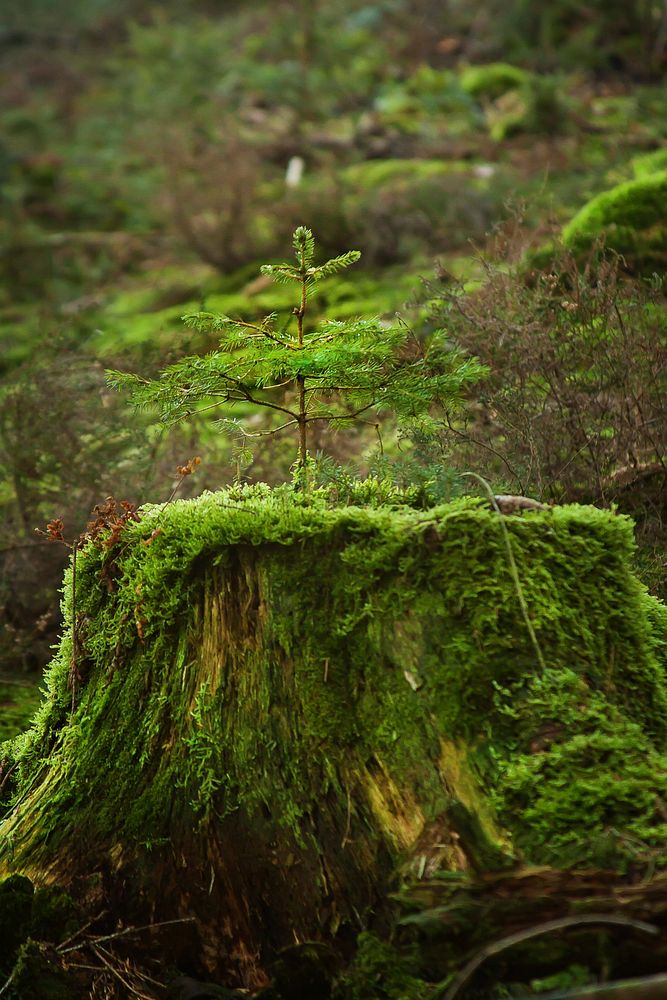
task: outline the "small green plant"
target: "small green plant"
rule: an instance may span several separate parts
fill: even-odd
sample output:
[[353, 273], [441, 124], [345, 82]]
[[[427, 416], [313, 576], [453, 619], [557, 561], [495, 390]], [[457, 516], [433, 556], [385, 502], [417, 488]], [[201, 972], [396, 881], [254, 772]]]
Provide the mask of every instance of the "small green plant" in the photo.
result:
[[[414, 419], [437, 402], [451, 408], [464, 386], [479, 377], [483, 367], [476, 361], [450, 349], [439, 330], [424, 345], [404, 323], [388, 326], [377, 318], [342, 321], [325, 320], [310, 329], [307, 321], [309, 291], [319, 282], [349, 267], [361, 257], [358, 251], [349, 251], [320, 265], [315, 264], [315, 242], [311, 230], [299, 226], [292, 236], [296, 262], [262, 266], [262, 272], [278, 282], [296, 285], [296, 301], [291, 318], [281, 326], [274, 312], [257, 324], [204, 311], [184, 317], [184, 322], [202, 332], [220, 334], [219, 348], [204, 356], [185, 357], [162, 371], [157, 379], [149, 380], [133, 374], [108, 371], [108, 382], [115, 388], [130, 387], [132, 403], [138, 407], [155, 407], [165, 423], [172, 425], [204, 409], [244, 407], [242, 419], [225, 417], [218, 422], [224, 431], [239, 433], [244, 441], [293, 429], [298, 433], [298, 468], [303, 470], [308, 460], [308, 432], [312, 424], [320, 420], [337, 427], [364, 421], [379, 430], [381, 415], [390, 411], [405, 419]], [[247, 418], [258, 408], [268, 409], [276, 419], [265, 429], [249, 430]]]

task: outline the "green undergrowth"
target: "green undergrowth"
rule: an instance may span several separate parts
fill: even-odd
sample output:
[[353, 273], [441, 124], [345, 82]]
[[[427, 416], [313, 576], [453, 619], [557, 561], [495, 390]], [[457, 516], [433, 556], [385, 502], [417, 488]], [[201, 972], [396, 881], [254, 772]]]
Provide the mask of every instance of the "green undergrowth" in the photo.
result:
[[577, 504], [505, 517], [521, 587], [546, 670], [541, 671], [509, 565], [500, 517], [485, 501], [470, 497], [422, 510], [417, 490], [407, 495], [372, 481], [352, 489], [348, 506], [332, 506], [331, 491], [241, 486], [164, 506], [146, 506], [141, 521], [127, 528], [117, 549], [86, 547], [77, 564], [78, 684], [70, 689], [72, 578], [65, 580], [65, 635], [46, 676], [47, 693], [30, 729], [2, 749], [18, 767], [4, 793], [9, 817], [3, 858], [20, 857], [20, 804], [48, 768], [52, 780], [32, 843], [49, 850], [71, 837], [152, 848], [166, 842], [178, 824], [204, 823], [239, 810], [252, 817], [264, 806], [301, 842], [304, 817], [325, 794], [344, 795], [341, 776], [351, 756], [378, 761], [401, 787], [413, 786], [433, 818], [448, 806], [437, 771], [423, 762], [439, 760], [443, 740], [453, 741], [493, 803], [519, 854], [534, 862], [607, 862], [619, 867], [647, 854], [663, 863], [667, 831], [659, 806], [667, 781], [662, 753], [667, 735], [667, 698], [663, 670], [667, 612], [632, 575], [632, 523], [626, 518]]
[[7, 740], [22, 732], [28, 727], [41, 699], [38, 683], [34, 683], [13, 681], [9, 683], [0, 680], [0, 742]]
[[80, 914], [73, 900], [58, 887], [36, 888], [29, 879], [16, 874], [0, 882], [0, 978], [3, 982], [3, 991], [10, 1000], [27, 1000], [28, 996], [47, 1000], [66, 1000], [73, 995], [72, 986], [64, 975], [48, 961], [53, 954], [53, 947], [73, 935], [81, 924]]
[[[292, 311], [292, 292], [284, 286], [257, 282], [258, 265], [251, 265], [221, 279], [202, 268], [193, 269], [191, 282], [185, 282], [169, 271], [145, 275], [138, 284], [130, 284], [125, 291], [116, 292], [104, 306], [98, 318], [99, 327], [93, 338], [95, 352], [102, 358], [113, 356], [135, 356], [145, 351], [175, 351], [179, 353], [203, 350], [211, 347], [183, 326], [183, 314], [203, 309], [251, 320], [276, 312], [287, 320]], [[412, 297], [420, 275], [432, 271], [432, 264], [426, 261], [421, 272], [415, 264], [408, 269], [396, 268], [389, 278], [386, 272], [380, 277], [368, 272], [326, 279], [311, 293], [315, 315], [338, 320], [370, 314], [383, 316], [392, 315]]]
[[464, 91], [478, 98], [495, 99], [508, 91], [523, 86], [530, 80], [531, 74], [516, 66], [505, 63], [491, 63], [480, 65], [470, 66], [464, 69], [461, 74], [461, 86]]

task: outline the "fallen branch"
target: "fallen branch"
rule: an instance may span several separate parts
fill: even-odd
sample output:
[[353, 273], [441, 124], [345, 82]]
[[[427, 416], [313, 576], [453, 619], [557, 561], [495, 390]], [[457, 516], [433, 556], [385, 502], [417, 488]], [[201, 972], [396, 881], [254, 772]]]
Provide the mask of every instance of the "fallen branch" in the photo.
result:
[[593, 924], [603, 924], [628, 927], [632, 929], [655, 935], [659, 933], [658, 928], [654, 925], [624, 917], [601, 914], [584, 914], [580, 916], [559, 918], [513, 934], [487, 945], [469, 961], [449, 986], [443, 983], [430, 1000], [452, 1000], [486, 959], [533, 938], [572, 927]]

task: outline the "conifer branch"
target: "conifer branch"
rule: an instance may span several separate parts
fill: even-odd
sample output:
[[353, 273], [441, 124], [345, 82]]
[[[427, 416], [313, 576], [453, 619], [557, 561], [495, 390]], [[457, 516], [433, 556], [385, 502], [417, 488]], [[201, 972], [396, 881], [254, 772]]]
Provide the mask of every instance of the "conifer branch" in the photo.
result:
[[[173, 423], [191, 416], [245, 402], [254, 407], [278, 412], [289, 418], [276, 427], [250, 432], [235, 422], [236, 428], [245, 438], [271, 436], [294, 427], [298, 428], [298, 462], [302, 468], [307, 462], [308, 426], [316, 421], [373, 423], [379, 435], [379, 422], [363, 420], [363, 414], [374, 408], [407, 416], [425, 413], [434, 405], [452, 407], [463, 387], [477, 379], [484, 369], [475, 359], [461, 357], [448, 348], [437, 331], [425, 345], [404, 322], [386, 328], [378, 319], [325, 320], [313, 328], [308, 322], [308, 296], [311, 285], [354, 264], [361, 254], [353, 250], [315, 266], [315, 242], [311, 230], [300, 226], [292, 237], [296, 262], [265, 265], [261, 270], [278, 282], [297, 283], [298, 295], [290, 317], [277, 333], [274, 328], [275, 312], [259, 322], [202, 312], [183, 317], [188, 325], [204, 331], [222, 331], [219, 348], [203, 357], [188, 357], [166, 368], [155, 381], [119, 372], [106, 373], [111, 386], [130, 389], [131, 402], [137, 407], [156, 407], [163, 422]], [[268, 395], [282, 389], [288, 402], [277, 402]], [[290, 334], [290, 321], [297, 328]]]

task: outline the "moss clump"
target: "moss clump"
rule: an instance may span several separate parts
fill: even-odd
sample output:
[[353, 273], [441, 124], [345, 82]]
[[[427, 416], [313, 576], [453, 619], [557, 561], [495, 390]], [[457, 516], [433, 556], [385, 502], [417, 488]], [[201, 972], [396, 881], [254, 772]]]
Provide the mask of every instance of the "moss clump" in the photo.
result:
[[499, 62], [490, 64], [468, 67], [462, 71], [460, 78], [461, 88], [470, 95], [479, 98], [494, 100], [510, 91], [524, 86], [531, 78], [531, 74], [520, 68], [507, 63]]
[[[660, 754], [640, 726], [630, 720], [600, 692], [593, 689], [572, 670], [564, 669], [533, 677], [512, 699], [505, 691], [499, 702], [500, 711], [512, 718], [513, 740], [500, 763], [495, 799], [501, 817], [515, 829], [514, 845], [527, 856], [563, 865], [591, 863], [622, 870], [628, 863], [665, 865], [667, 861], [667, 825], [662, 804], [667, 798], [667, 758]], [[583, 839], [581, 825], [583, 817], [587, 817], [588, 835]]]
[[[638, 838], [662, 863], [667, 831], [653, 803], [663, 791], [663, 751], [667, 738], [667, 695], [664, 678], [664, 607], [650, 598], [632, 574], [633, 538], [630, 519], [576, 505], [504, 517], [531, 621], [548, 671], [542, 675], [511, 574], [499, 515], [479, 498], [466, 498], [428, 509], [413, 509], [419, 497], [392, 495], [369, 484], [348, 498], [356, 505], [333, 507], [331, 492], [239, 487], [162, 507], [145, 508], [142, 522], [130, 525], [116, 550], [85, 548], [77, 564], [77, 600], [82, 648], [72, 711], [70, 623], [47, 677], [47, 696], [30, 732], [10, 747], [17, 766], [16, 805], [0, 829], [0, 860], [6, 870], [70, 872], [73, 841], [78, 844], [76, 863], [99, 867], [137, 859], [136, 885], [157, 860], [164, 866], [210, 832], [228, 855], [240, 842], [249, 857], [271, 856], [294, 889], [287, 900], [283, 882], [273, 886], [287, 925], [313, 936], [303, 914], [318, 911], [322, 841], [335, 845], [326, 859], [339, 858], [341, 841], [356, 838], [345, 863], [379, 858], [369, 890], [357, 869], [336, 872], [356, 908], [372, 905], [379, 864], [387, 871], [432, 828], [443, 867], [460, 865], [461, 844], [469, 866], [502, 862], [509, 834], [528, 861], [600, 861], [609, 826], [619, 831], [605, 860], [619, 866], [636, 860]], [[203, 889], [201, 906], [225, 905], [224, 868], [218, 903]], [[197, 882], [212, 885], [208, 853]], [[477, 856], [465, 841], [499, 846]], [[71, 582], [68, 578], [64, 611], [71, 624]], [[458, 856], [447, 831], [456, 831]], [[250, 894], [261, 879], [241, 887]]]
[[641, 156], [635, 157], [632, 161], [632, 165], [635, 177], [638, 179], [644, 178], [667, 170], [667, 148], [663, 148]]
[[419, 963], [416, 952], [403, 948], [399, 949], [391, 944], [381, 940], [372, 933], [365, 932], [358, 937], [358, 948], [353, 964], [343, 977], [338, 980], [333, 989], [332, 1000], [425, 1000], [433, 993], [433, 985], [426, 982], [419, 975]]
[[71, 977], [55, 964], [50, 954], [51, 948], [43, 943], [29, 938], [19, 949], [10, 989], [7, 1000], [25, 1000], [29, 997], [45, 1000], [72, 1000], [73, 992], [73, 985]]
[[663, 170], [634, 180], [628, 181], [598, 195], [585, 205], [564, 229], [562, 236], [565, 247], [577, 253], [586, 252], [597, 242], [602, 241], [606, 247], [624, 256], [630, 265], [638, 269], [654, 268], [663, 265], [667, 259], [667, 171]]
[[78, 910], [70, 896], [56, 886], [35, 890], [30, 879], [14, 874], [0, 883], [0, 980], [11, 980], [7, 995], [10, 1000], [26, 1000], [29, 996], [46, 1000], [65, 1000], [73, 995], [71, 982], [67, 982], [61, 968], [53, 960], [53, 947], [74, 933], [80, 925]]
[[389, 184], [415, 185], [431, 179], [469, 171], [469, 165], [462, 162], [444, 163], [440, 160], [420, 159], [384, 159], [386, 160], [369, 161], [348, 167], [342, 174], [341, 179], [353, 186], [355, 190], [376, 191]]

